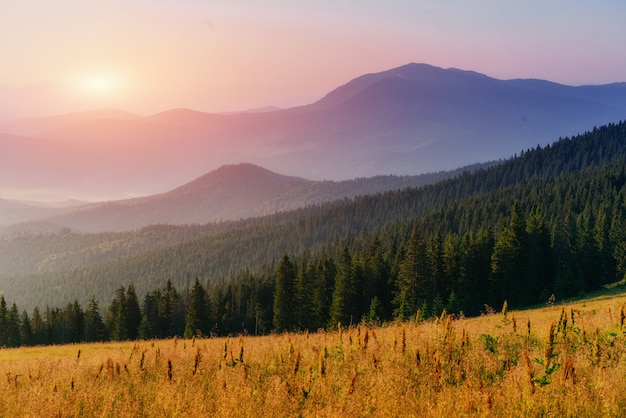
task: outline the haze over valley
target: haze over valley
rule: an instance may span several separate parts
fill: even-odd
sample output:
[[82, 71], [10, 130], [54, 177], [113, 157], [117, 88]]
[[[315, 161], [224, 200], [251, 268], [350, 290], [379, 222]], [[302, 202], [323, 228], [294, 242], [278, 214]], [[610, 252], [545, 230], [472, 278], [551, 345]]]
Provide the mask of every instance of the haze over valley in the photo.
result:
[[424, 64], [408, 64], [388, 71], [360, 76], [333, 90], [312, 104], [287, 109], [229, 114], [206, 113], [187, 109], [174, 109], [147, 117], [112, 109], [12, 121], [0, 125], [0, 197], [21, 200], [58, 200], [77, 199], [91, 201], [111, 200], [164, 193], [227, 164], [251, 163], [281, 174], [312, 180], [344, 180], [381, 175], [414, 175], [451, 170], [464, 166], [507, 158], [524, 150], [548, 144], [563, 136], [576, 135], [604, 124], [620, 120], [626, 112], [626, 83], [573, 87], [540, 80], [500, 80], [470, 71], [439, 68]]

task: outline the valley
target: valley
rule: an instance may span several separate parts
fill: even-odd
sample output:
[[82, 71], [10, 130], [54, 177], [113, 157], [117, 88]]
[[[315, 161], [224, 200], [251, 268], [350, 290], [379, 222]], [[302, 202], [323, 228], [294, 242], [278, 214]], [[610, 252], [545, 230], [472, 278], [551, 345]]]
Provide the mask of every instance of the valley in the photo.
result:
[[625, 83], [574, 87], [538, 80], [499, 80], [479, 73], [412, 63], [377, 73], [360, 76], [331, 91], [319, 101], [303, 106], [271, 111], [228, 114], [206, 113], [183, 108], [167, 110], [147, 117], [109, 109], [18, 121], [0, 125], [0, 196], [31, 200], [26, 194], [36, 195], [41, 189], [60, 197], [92, 201], [113, 200], [164, 193], [227, 164], [251, 163], [281, 174], [315, 180], [339, 180], [388, 175], [407, 176], [453, 170], [468, 165], [507, 158], [523, 150], [547, 145], [560, 137], [573, 136], [603, 125], [620, 121], [626, 112]]

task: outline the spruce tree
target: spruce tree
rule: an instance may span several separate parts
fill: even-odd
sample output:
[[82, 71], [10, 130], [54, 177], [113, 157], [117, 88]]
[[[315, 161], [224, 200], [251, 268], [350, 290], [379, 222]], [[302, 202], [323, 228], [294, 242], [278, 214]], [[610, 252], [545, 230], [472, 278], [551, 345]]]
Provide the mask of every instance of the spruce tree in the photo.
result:
[[312, 292], [313, 304], [313, 311], [315, 319], [314, 329], [326, 327], [330, 318], [329, 314], [332, 301], [332, 296], [337, 269], [333, 259], [324, 257], [318, 264], [316, 270]]
[[141, 321], [141, 313], [137, 295], [134, 287], [131, 283], [126, 290], [126, 314], [127, 322], [128, 338], [132, 340], [137, 339], [138, 335], [138, 331], [139, 325]]
[[414, 227], [407, 245], [405, 256], [400, 264], [396, 286], [396, 293], [393, 301], [394, 307], [394, 316], [402, 320], [405, 320], [414, 315], [418, 308], [429, 299], [429, 262], [426, 250], [426, 246], [420, 235], [418, 228]]
[[23, 310], [20, 323], [20, 337], [23, 345], [30, 346], [34, 344], [34, 336], [31, 324], [30, 318], [26, 310]]
[[31, 320], [31, 327], [33, 334], [33, 345], [39, 345], [44, 344], [46, 340], [46, 333], [45, 324], [38, 307], [36, 306], [33, 310], [33, 314]]
[[5, 347], [9, 345], [9, 337], [8, 316], [8, 311], [6, 301], [4, 295], [0, 295], [0, 347]]
[[107, 331], [101, 316], [99, 305], [94, 295], [93, 295], [87, 307], [85, 314], [85, 341], [90, 342], [104, 341], [108, 339]]
[[296, 276], [295, 267], [286, 253], [282, 258], [277, 268], [275, 278], [275, 286], [273, 306], [273, 324], [276, 331], [281, 332], [294, 330], [296, 326], [295, 317], [296, 304], [295, 301], [295, 284]]
[[313, 263], [309, 262], [297, 270], [295, 285], [295, 294], [297, 303], [296, 308], [296, 318], [297, 328], [304, 330], [311, 330], [315, 329], [315, 314], [313, 304], [313, 296], [314, 280], [317, 272]]
[[491, 259], [493, 279], [493, 288], [496, 299], [492, 302], [493, 306], [501, 306], [505, 299], [513, 306], [518, 306], [525, 301], [523, 296], [536, 289], [528, 289], [526, 284], [528, 269], [528, 253], [526, 225], [526, 221], [519, 205], [516, 201], [512, 207], [510, 220], [502, 229], [498, 235]]
[[335, 285], [332, 296], [332, 301], [330, 309], [330, 319], [328, 324], [330, 328], [336, 327], [339, 322], [347, 326], [354, 322], [356, 322], [360, 319], [354, 316], [358, 314], [357, 299], [356, 280], [353, 267], [351, 254], [347, 246], [343, 248], [338, 265], [337, 274], [335, 278]]
[[208, 320], [209, 316], [209, 300], [207, 292], [200, 283], [198, 278], [196, 278], [190, 295], [190, 299], [187, 311], [185, 328], [184, 333], [184, 338], [191, 338], [196, 335], [209, 335], [210, 331], [210, 325]]
[[108, 310], [107, 323], [108, 332], [112, 341], [119, 341], [126, 340], [129, 338], [126, 302], [126, 297], [125, 288], [122, 286], [115, 291], [115, 296], [110, 305]]
[[18, 347], [22, 344], [21, 340], [20, 329], [20, 317], [19, 310], [14, 302], [11, 307], [8, 311], [7, 320], [7, 332], [8, 338], [7, 345], [11, 347]]

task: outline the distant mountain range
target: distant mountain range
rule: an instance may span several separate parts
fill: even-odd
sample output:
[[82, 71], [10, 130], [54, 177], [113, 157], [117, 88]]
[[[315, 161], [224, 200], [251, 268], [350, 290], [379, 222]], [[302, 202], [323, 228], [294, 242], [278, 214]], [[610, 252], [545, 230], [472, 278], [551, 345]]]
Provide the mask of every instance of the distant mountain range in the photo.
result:
[[0, 232], [5, 234], [29, 231], [56, 231], [67, 228], [80, 232], [101, 232], [128, 231], [151, 225], [165, 225], [202, 224], [251, 218], [357, 196], [426, 185], [467, 172], [489, 167], [495, 162], [464, 167], [458, 170], [413, 176], [380, 176], [336, 182], [332, 181], [315, 181], [278, 174], [249, 163], [223, 166], [195, 180], [166, 193], [139, 198], [80, 205], [76, 202], [44, 206], [31, 203], [0, 199]]
[[549, 143], [561, 136], [573, 135], [626, 117], [626, 83], [592, 86], [571, 87], [540, 80], [498, 80], [475, 72], [439, 68], [423, 64], [409, 64], [389, 71], [361, 76], [332, 91], [316, 103], [295, 108], [230, 114], [210, 114], [184, 109], [177, 109], [145, 117], [114, 110], [107, 110], [19, 121], [0, 125], [0, 196], [9, 196], [19, 192], [47, 190], [59, 195], [87, 199], [117, 198], [162, 193], [223, 165], [247, 161], [287, 175], [311, 179], [347, 179], [389, 174], [408, 175], [446, 170], [474, 163], [508, 157], [525, 149]]

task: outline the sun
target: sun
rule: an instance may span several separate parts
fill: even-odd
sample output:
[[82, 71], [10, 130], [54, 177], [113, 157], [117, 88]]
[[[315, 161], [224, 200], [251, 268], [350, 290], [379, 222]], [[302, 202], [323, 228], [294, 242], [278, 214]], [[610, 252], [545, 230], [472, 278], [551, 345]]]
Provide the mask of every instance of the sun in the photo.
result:
[[106, 74], [91, 74], [83, 77], [81, 81], [81, 90], [88, 95], [99, 97], [114, 95], [118, 86], [114, 77]]
[[94, 75], [87, 77], [84, 81], [84, 86], [85, 90], [90, 91], [96, 93], [103, 93], [111, 91], [114, 87], [114, 80], [110, 77], [103, 75]]
[[125, 94], [127, 87], [122, 74], [118, 71], [101, 69], [102, 70], [80, 70], [68, 75], [66, 79], [66, 84], [68, 91], [76, 100], [84, 102], [104, 104], [121, 99]]

